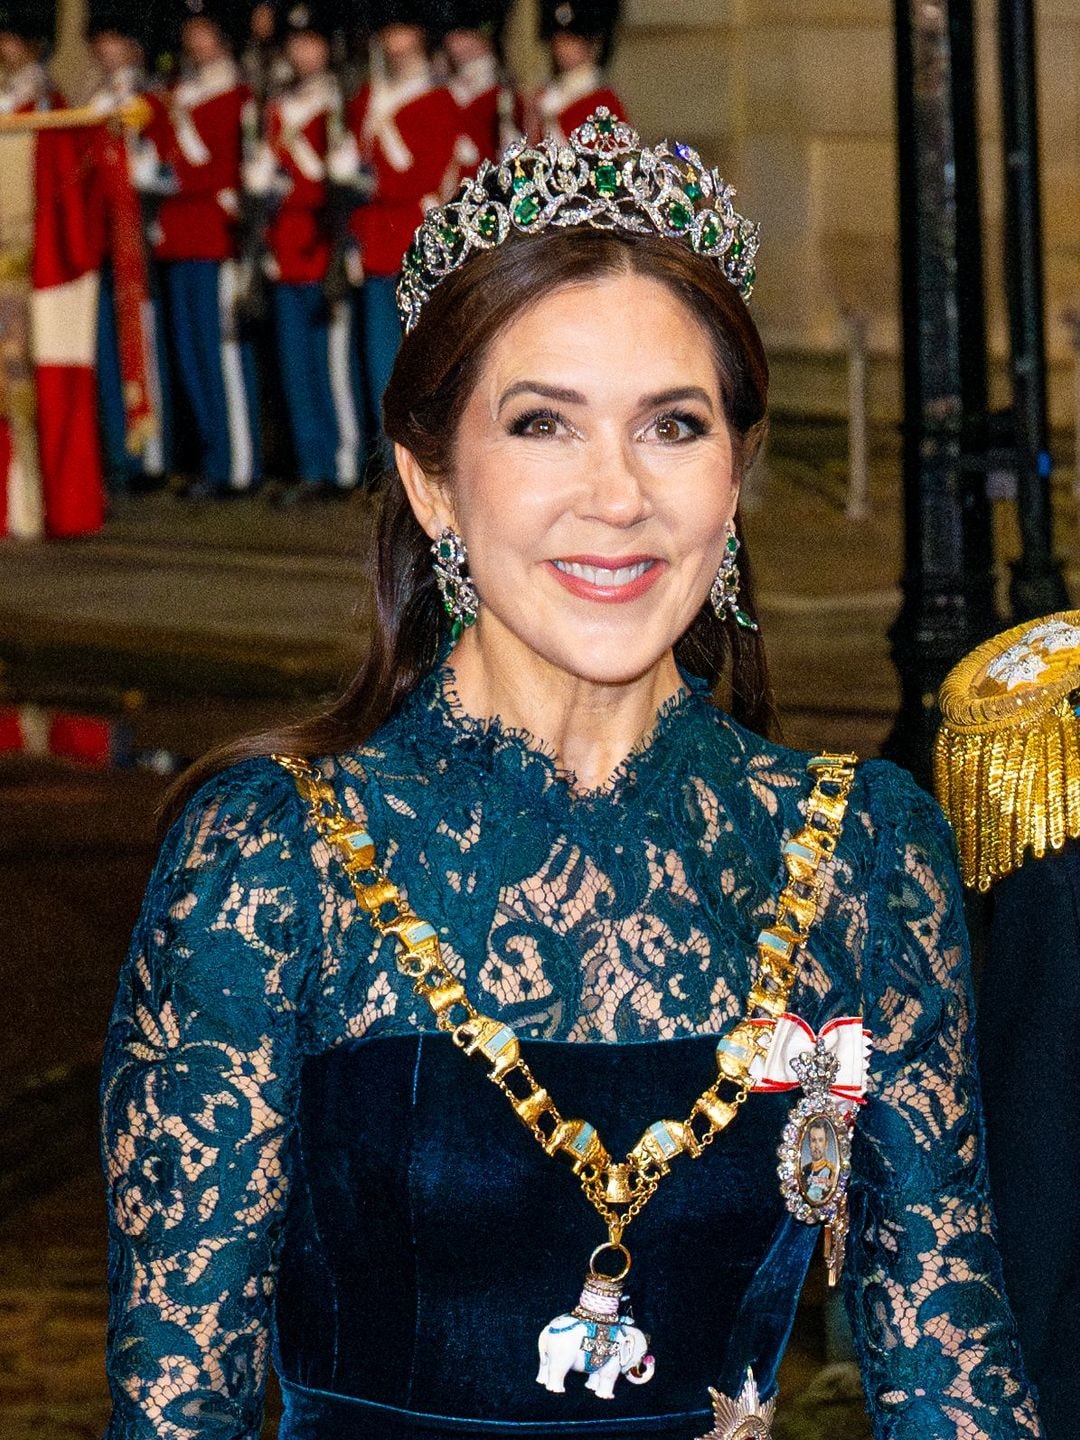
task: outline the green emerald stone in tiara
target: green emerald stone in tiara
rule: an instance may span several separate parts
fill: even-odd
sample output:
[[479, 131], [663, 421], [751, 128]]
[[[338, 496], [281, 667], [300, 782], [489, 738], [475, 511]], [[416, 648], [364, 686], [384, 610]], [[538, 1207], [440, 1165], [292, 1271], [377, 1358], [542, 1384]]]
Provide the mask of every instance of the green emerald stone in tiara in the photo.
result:
[[651, 232], [676, 240], [698, 254], [715, 260], [725, 277], [748, 302], [756, 279], [755, 258], [759, 244], [758, 227], [733, 209], [734, 190], [686, 144], [665, 142], [644, 149], [636, 132], [601, 106], [563, 143], [548, 139], [531, 146], [523, 137], [511, 143], [497, 163], [485, 161], [451, 201], [428, 212], [405, 257], [396, 299], [405, 331], [411, 330], [435, 287], [475, 252], [497, 247], [515, 231], [526, 234], [578, 225], [642, 234]]

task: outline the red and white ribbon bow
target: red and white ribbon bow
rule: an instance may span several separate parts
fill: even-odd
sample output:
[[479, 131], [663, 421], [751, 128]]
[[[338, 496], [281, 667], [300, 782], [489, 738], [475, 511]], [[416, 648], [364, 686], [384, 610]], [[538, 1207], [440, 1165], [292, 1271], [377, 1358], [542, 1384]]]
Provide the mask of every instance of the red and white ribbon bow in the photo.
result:
[[[870, 1032], [863, 1027], [862, 1016], [845, 1016], [832, 1019], [823, 1026], [820, 1035], [828, 1051], [837, 1057], [839, 1068], [830, 1092], [837, 1099], [862, 1104], [866, 1093], [866, 1078], [870, 1046]], [[764, 1060], [755, 1060], [751, 1068], [757, 1093], [788, 1092], [800, 1087], [791, 1066], [792, 1060], [814, 1048], [818, 1036], [807, 1022], [795, 1014], [785, 1012], [775, 1023], [772, 1041]], [[755, 1021], [756, 1024], [769, 1024], [769, 1021]]]

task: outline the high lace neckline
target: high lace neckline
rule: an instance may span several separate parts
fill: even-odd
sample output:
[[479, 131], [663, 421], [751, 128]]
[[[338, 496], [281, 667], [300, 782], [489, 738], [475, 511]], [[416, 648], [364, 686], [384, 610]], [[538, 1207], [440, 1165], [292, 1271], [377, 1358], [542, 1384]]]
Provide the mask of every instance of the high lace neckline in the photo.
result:
[[581, 787], [574, 769], [560, 765], [550, 745], [524, 727], [507, 725], [499, 714], [482, 718], [467, 711], [455, 687], [452, 668], [445, 657], [425, 678], [405, 706], [414, 721], [421, 714], [438, 730], [444, 745], [448, 740], [456, 760], [466, 759], [486, 769], [512, 770], [541, 780], [540, 790], [558, 794], [575, 807], [619, 804], [646, 773], [660, 768], [667, 738], [689, 713], [701, 711], [704, 706], [714, 709], [709, 682], [680, 668], [681, 688], [660, 705], [652, 722], [601, 786]]

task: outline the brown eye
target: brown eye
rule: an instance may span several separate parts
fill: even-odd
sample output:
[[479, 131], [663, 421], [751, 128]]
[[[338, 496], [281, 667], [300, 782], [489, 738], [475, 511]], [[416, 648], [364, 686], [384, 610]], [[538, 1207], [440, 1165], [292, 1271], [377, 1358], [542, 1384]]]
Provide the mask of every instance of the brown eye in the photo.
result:
[[666, 444], [681, 443], [698, 437], [705, 433], [707, 425], [701, 418], [691, 413], [669, 412], [657, 416], [645, 430], [644, 436]]
[[557, 413], [545, 409], [527, 412], [516, 419], [510, 427], [510, 434], [535, 438], [553, 438], [558, 436], [561, 418]]

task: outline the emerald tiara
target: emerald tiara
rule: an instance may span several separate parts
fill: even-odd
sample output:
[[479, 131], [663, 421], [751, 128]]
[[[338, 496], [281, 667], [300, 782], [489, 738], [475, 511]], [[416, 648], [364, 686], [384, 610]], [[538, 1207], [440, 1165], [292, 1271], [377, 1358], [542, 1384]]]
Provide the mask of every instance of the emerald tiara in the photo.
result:
[[429, 211], [405, 256], [396, 300], [406, 334], [413, 329], [427, 300], [439, 282], [466, 262], [472, 252], [496, 248], [515, 230], [526, 235], [578, 225], [643, 234], [651, 231], [683, 243], [693, 252], [716, 260], [724, 276], [748, 302], [754, 287], [759, 228], [733, 209], [734, 190], [686, 144], [662, 142], [652, 149], [642, 147], [638, 133], [601, 106], [561, 144], [549, 138], [531, 146], [523, 137], [513, 141], [496, 164], [485, 160], [452, 200]]

